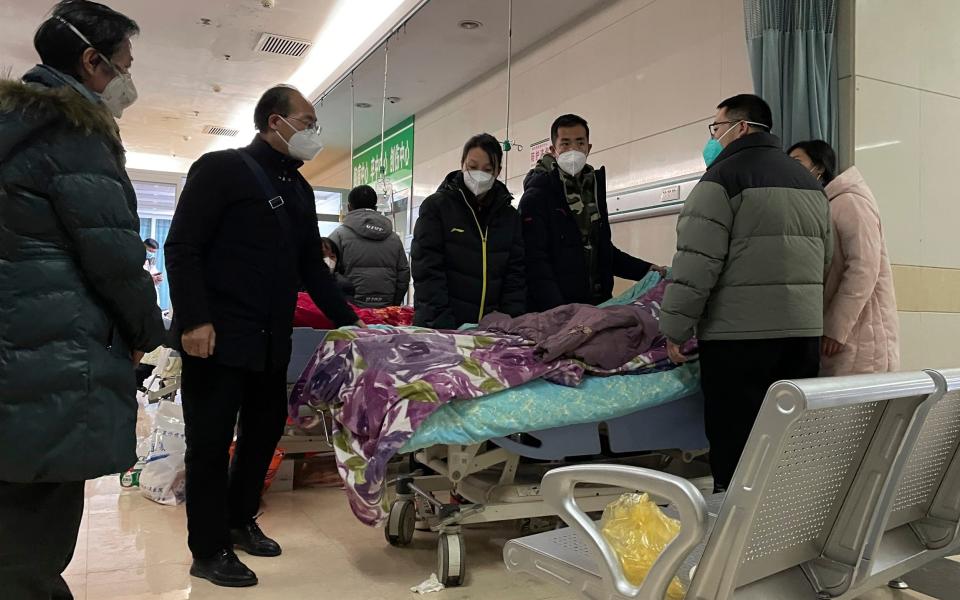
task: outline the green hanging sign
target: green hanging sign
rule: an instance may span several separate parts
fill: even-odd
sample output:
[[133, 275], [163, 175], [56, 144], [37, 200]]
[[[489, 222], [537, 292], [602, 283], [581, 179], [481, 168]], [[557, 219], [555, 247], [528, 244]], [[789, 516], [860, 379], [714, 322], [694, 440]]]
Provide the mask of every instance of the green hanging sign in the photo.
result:
[[376, 183], [381, 180], [381, 165], [385, 166], [385, 175], [396, 189], [407, 189], [412, 186], [414, 139], [414, 117], [412, 116], [384, 132], [383, 140], [383, 151], [381, 155], [381, 138], [378, 136], [356, 149], [352, 157], [352, 186], [370, 185], [377, 189]]

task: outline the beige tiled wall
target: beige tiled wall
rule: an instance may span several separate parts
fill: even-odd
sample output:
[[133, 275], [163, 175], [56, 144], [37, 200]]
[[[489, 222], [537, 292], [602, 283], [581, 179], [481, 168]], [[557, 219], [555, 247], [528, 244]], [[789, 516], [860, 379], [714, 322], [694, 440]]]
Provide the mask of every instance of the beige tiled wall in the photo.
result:
[[842, 111], [852, 115], [852, 128], [845, 128], [848, 145], [853, 147], [852, 158], [871, 187], [880, 205], [888, 246], [894, 266], [901, 321], [903, 368], [960, 366], [953, 348], [960, 333], [960, 253], [957, 249], [956, 227], [960, 220], [960, 189], [955, 182], [957, 140], [960, 135], [960, 29], [960, 3], [955, 0], [925, 0], [916, 3], [897, 0], [846, 0], [840, 4], [841, 66], [841, 90], [850, 94]]

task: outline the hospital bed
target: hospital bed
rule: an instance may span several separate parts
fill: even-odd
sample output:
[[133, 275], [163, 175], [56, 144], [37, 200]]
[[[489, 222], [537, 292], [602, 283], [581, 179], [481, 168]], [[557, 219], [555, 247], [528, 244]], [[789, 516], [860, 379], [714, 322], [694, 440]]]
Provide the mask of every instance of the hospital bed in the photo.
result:
[[[558, 514], [541, 496], [539, 481], [547, 469], [563, 462], [588, 462], [603, 456], [645, 453], [644, 464], [664, 469], [675, 457], [690, 463], [708, 447], [703, 431], [703, 408], [696, 364], [652, 374], [586, 378], [579, 388], [565, 387], [538, 380], [494, 395], [446, 404], [429, 417], [400, 451], [412, 457], [413, 466], [394, 481], [395, 495], [385, 527], [385, 539], [396, 548], [410, 545], [418, 529], [432, 531], [438, 536], [437, 578], [449, 587], [463, 584], [466, 574], [466, 551], [462, 528], [468, 525], [515, 520], [531, 521]], [[287, 379], [294, 383], [324, 337], [322, 331], [296, 329], [293, 338], [293, 355]], [[599, 486], [578, 489], [578, 501], [587, 511], [600, 511], [625, 490]], [[313, 415], [328, 433], [327, 415]], [[700, 485], [711, 487], [708, 477]]]

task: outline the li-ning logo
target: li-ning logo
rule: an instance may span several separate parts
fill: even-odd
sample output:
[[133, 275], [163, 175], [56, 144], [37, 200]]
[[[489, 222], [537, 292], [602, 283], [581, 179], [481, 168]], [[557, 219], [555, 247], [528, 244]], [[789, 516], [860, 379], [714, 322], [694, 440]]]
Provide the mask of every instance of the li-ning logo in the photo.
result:
[[454, 227], [454, 228], [451, 229], [451, 233], [462, 233], [466, 232], [462, 229]]
[[380, 233], [384, 232], [386, 230], [382, 227], [370, 224], [365, 224], [365, 227], [370, 230]]

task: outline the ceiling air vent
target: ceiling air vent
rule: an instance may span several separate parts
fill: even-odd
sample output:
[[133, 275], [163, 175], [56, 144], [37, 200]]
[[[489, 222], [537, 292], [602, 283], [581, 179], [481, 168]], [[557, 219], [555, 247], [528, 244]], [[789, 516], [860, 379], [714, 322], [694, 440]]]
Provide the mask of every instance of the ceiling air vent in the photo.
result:
[[295, 38], [268, 33], [264, 33], [259, 40], [255, 47], [255, 51], [268, 54], [274, 54], [293, 57], [302, 57], [307, 51], [311, 47], [312, 43], [308, 41]]
[[237, 136], [240, 130], [219, 126], [208, 125], [203, 128], [202, 133], [210, 135], [232, 137]]

